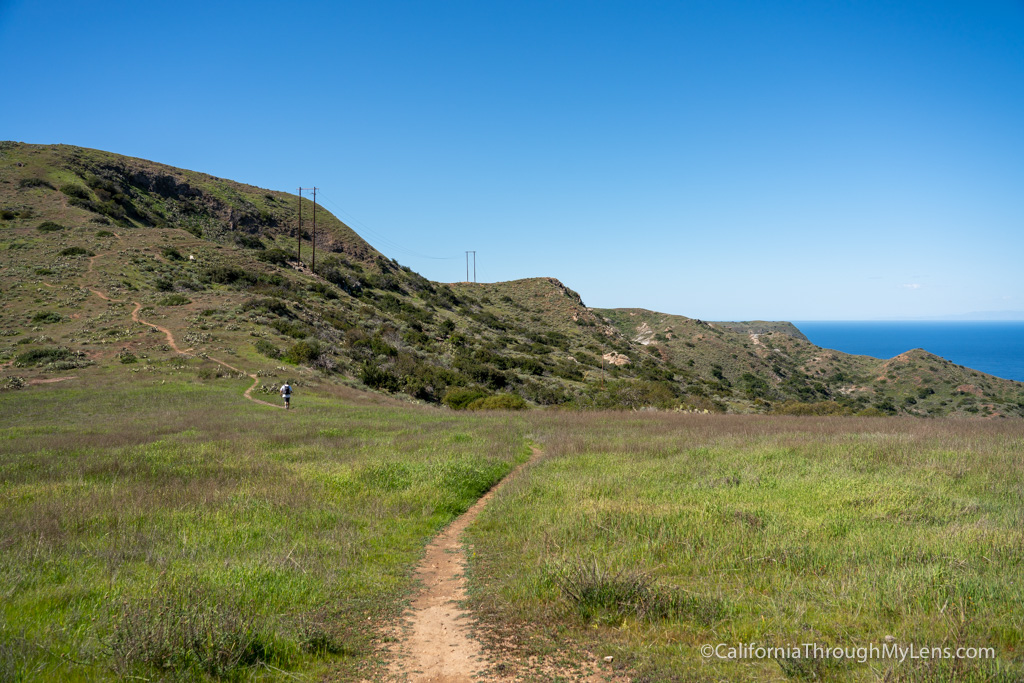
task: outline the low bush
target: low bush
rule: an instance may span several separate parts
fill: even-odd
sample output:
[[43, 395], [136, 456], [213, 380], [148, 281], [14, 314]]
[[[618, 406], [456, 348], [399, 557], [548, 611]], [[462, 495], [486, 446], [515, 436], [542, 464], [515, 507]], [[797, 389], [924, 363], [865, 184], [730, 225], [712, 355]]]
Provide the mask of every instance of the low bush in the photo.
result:
[[277, 359], [281, 358], [281, 351], [275, 345], [264, 339], [257, 339], [254, 344], [257, 351], [268, 358]]
[[312, 364], [320, 357], [322, 350], [319, 343], [315, 341], [299, 341], [294, 345], [284, 354], [283, 359], [294, 364]]
[[22, 188], [45, 187], [52, 189], [56, 189], [51, 183], [44, 179], [40, 178], [22, 178], [19, 182], [19, 187]]
[[308, 327], [297, 322], [286, 320], [277, 319], [270, 322], [269, 325], [282, 334], [297, 339], [303, 339], [309, 336], [310, 331]]
[[95, 253], [82, 247], [75, 246], [66, 248], [59, 252], [61, 256], [86, 256], [90, 257], [95, 256]]
[[262, 297], [250, 299], [244, 302], [241, 307], [241, 311], [261, 311], [267, 314], [283, 317], [291, 317], [291, 313], [284, 301], [271, 297]]
[[482, 410], [522, 410], [529, 407], [522, 397], [516, 394], [504, 393], [495, 395], [477, 399], [473, 401], [466, 406], [467, 410], [475, 411]]
[[244, 248], [259, 250], [264, 250], [265, 246], [259, 236], [243, 233], [236, 236], [235, 240], [238, 245]]
[[447, 390], [441, 402], [454, 410], [465, 410], [472, 402], [488, 397], [487, 392], [481, 389], [458, 387], [452, 387]]
[[375, 389], [386, 390], [392, 392], [398, 391], [401, 387], [401, 380], [394, 374], [385, 370], [373, 363], [368, 361], [363, 363], [359, 375], [360, 380], [367, 386]]
[[166, 306], [176, 306], [185, 305], [191, 303], [191, 300], [179, 293], [174, 293], [157, 302], [157, 305]]
[[61, 192], [69, 197], [76, 198], [82, 200], [86, 200], [90, 199], [90, 194], [88, 190], [80, 185], [70, 184], [65, 184], [59, 188]]
[[264, 250], [257, 254], [257, 258], [261, 261], [275, 265], [281, 266], [286, 265], [291, 258], [291, 255], [286, 251], [276, 248]]
[[184, 260], [184, 258], [177, 248], [172, 247], [168, 246], [169, 247], [164, 247], [161, 251], [162, 254], [166, 259], [174, 261], [180, 261]]
[[42, 311], [35, 313], [32, 317], [32, 322], [42, 324], [52, 324], [61, 322], [64, 318], [58, 313], [51, 311]]
[[204, 279], [210, 282], [218, 284], [232, 284], [238, 282], [254, 282], [255, 278], [239, 267], [220, 265], [208, 268], [203, 272]]
[[14, 361], [14, 365], [18, 367], [24, 367], [44, 365], [44, 364], [68, 359], [72, 356], [70, 349], [62, 347], [54, 348], [44, 348], [32, 349], [17, 355]]
[[64, 230], [65, 226], [55, 222], [51, 221], [46, 221], [38, 225], [36, 229], [41, 232], [55, 232]]

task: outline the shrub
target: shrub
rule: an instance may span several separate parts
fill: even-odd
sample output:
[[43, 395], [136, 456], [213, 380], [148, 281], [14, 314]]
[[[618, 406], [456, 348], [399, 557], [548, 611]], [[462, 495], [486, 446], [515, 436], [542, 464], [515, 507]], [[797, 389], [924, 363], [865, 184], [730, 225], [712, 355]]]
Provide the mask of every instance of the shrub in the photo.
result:
[[259, 236], [243, 233], [236, 236], [235, 240], [238, 245], [244, 248], [260, 250], [264, 250], [265, 246]]
[[113, 237], [115, 233], [105, 230], [101, 230], [96, 233], [96, 237], [98, 238]]
[[87, 189], [79, 185], [71, 184], [65, 184], [60, 187], [60, 192], [61, 192], [69, 197], [76, 198], [82, 200], [89, 200], [90, 195]]
[[898, 410], [892, 399], [887, 397], [882, 400], [876, 402], [874, 406], [877, 410], [890, 415], [895, 414]]
[[454, 410], [464, 410], [473, 402], [488, 396], [487, 392], [481, 389], [458, 387], [452, 387], [447, 390], [441, 402]]
[[279, 299], [268, 297], [266, 298], [256, 298], [250, 299], [243, 303], [241, 307], [242, 311], [258, 310], [270, 315], [285, 317], [291, 317], [291, 313], [285, 303]]
[[51, 183], [44, 179], [40, 178], [22, 178], [19, 182], [19, 187], [22, 188], [43, 187], [47, 187], [51, 189], [56, 189]]
[[282, 320], [278, 319], [270, 322], [270, 326], [282, 334], [297, 339], [305, 339], [309, 334], [309, 328], [300, 323], [287, 320]]
[[41, 232], [54, 232], [64, 230], [65, 226], [55, 222], [51, 221], [46, 221], [38, 225], [36, 229]]
[[76, 246], [74, 247], [70, 247], [63, 249], [60, 253], [60, 255], [65, 256], [79, 256], [83, 255], [91, 257], [96, 255], [93, 252], [88, 250], [81, 247]]
[[61, 347], [59, 348], [46, 348], [32, 349], [17, 355], [13, 364], [18, 367], [25, 367], [42, 365], [48, 363], [69, 359], [72, 355], [70, 349]]
[[368, 361], [363, 363], [359, 376], [361, 381], [367, 386], [376, 389], [386, 390], [392, 392], [397, 391], [401, 386], [401, 381], [397, 376]]
[[166, 306], [178, 306], [191, 303], [191, 300], [181, 294], [176, 293], [170, 295], [159, 301], [157, 305]]
[[257, 259], [264, 262], [280, 266], [286, 265], [291, 258], [291, 255], [287, 252], [278, 248], [273, 248], [271, 249], [267, 249], [257, 254]]
[[281, 351], [274, 345], [268, 341], [263, 339], [257, 339], [254, 345], [257, 351], [263, 355], [273, 359], [279, 359], [281, 356]]
[[468, 404], [466, 408], [473, 411], [482, 410], [521, 410], [526, 409], [528, 405], [522, 397], [516, 394], [505, 393], [495, 395], [477, 399]]
[[119, 361], [123, 364], [129, 364], [136, 363], [138, 359], [129, 349], [125, 348], [120, 351], [117, 355]]
[[[391, 346], [378, 335], [371, 338], [358, 338], [351, 342], [352, 349], [361, 349], [368, 350], [369, 355], [376, 356], [397, 357], [398, 351], [395, 347]], [[357, 336], [354, 333], [352, 337]]]
[[887, 414], [874, 407], [870, 407], [861, 410], [856, 413], [857, 416], [862, 417], [882, 417]]
[[174, 285], [173, 281], [167, 278], [161, 277], [154, 280], [153, 287], [158, 291], [169, 292], [174, 289]]
[[34, 271], [36, 275], [44, 276], [49, 275], [53, 275], [55, 272], [47, 268], [38, 268]]
[[286, 352], [283, 358], [287, 361], [296, 364], [311, 364], [319, 358], [322, 352], [321, 348], [318, 342], [314, 341], [299, 341]]
[[32, 315], [32, 323], [51, 324], [61, 322], [64, 318], [58, 313], [51, 311], [42, 311]]
[[181, 261], [185, 259], [180, 252], [176, 248], [168, 246], [169, 247], [164, 247], [161, 251], [162, 254], [166, 259], [174, 261]]
[[232, 284], [239, 281], [247, 281], [251, 282], [255, 279], [239, 267], [219, 265], [208, 268], [204, 273], [205, 279], [211, 282], [219, 284]]
[[516, 367], [521, 371], [528, 374], [538, 376], [542, 375], [544, 371], [544, 367], [538, 360], [528, 357], [524, 357], [522, 358], [517, 358], [512, 361], [515, 367]]
[[762, 378], [746, 371], [740, 378], [744, 392], [748, 398], [753, 399], [767, 397], [770, 389], [769, 384]]

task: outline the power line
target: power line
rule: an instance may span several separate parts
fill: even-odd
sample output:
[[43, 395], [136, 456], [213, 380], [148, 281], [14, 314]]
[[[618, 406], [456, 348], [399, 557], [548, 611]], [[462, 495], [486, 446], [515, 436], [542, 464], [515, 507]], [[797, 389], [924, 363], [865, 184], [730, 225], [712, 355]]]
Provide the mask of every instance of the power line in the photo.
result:
[[325, 197], [321, 194], [321, 202], [325, 205], [329, 205], [335, 212], [345, 215], [350, 223], [360, 227], [360, 234], [365, 240], [367, 235], [371, 235], [375, 237], [378, 242], [386, 246], [389, 251], [394, 251], [418, 258], [432, 260], [454, 260], [458, 258], [454, 256], [450, 257], [441, 257], [425, 255], [408, 248], [404, 246], [384, 235], [370, 228], [354, 216], [346, 211], [335, 202]]

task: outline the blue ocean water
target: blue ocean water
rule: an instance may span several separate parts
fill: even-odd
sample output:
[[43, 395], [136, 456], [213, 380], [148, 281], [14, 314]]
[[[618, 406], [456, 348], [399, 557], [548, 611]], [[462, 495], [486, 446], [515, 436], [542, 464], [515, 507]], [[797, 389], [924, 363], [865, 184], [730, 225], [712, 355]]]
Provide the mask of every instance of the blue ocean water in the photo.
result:
[[848, 353], [887, 359], [914, 348], [921, 348], [958, 364], [1003, 378], [1024, 381], [1024, 322], [1016, 321], [1010, 322], [880, 321], [803, 321], [794, 323], [815, 345]]

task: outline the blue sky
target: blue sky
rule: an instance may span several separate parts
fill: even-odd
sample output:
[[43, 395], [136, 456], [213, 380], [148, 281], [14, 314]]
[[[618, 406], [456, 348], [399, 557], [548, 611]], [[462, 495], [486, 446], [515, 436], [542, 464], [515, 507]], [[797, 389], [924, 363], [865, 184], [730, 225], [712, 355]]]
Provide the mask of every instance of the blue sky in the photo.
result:
[[591, 307], [640, 307], [708, 319], [882, 319], [927, 317], [1024, 308], [1024, 1], [967, 1], [535, 2], [528, 1], [96, 3], [0, 1], [0, 139], [92, 146], [280, 190], [317, 185], [326, 206], [386, 254], [437, 281], [465, 278], [465, 250], [475, 249], [481, 282], [552, 275], [579, 292]]

